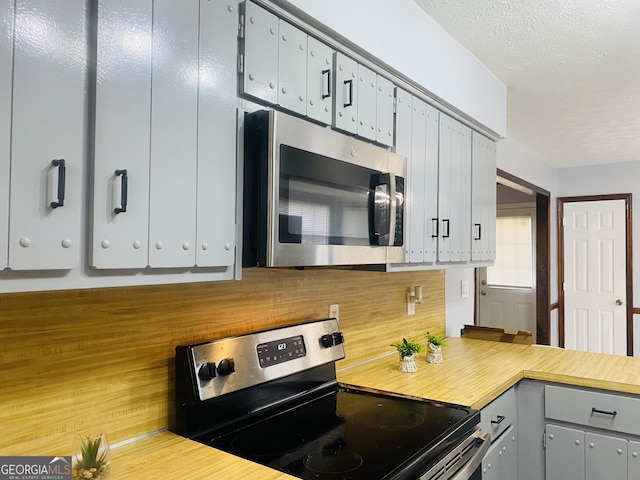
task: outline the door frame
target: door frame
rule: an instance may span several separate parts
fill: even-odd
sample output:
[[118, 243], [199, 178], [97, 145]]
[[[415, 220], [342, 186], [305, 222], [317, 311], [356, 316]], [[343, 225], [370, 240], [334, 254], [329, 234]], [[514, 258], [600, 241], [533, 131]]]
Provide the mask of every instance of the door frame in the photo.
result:
[[627, 356], [633, 356], [633, 284], [632, 266], [633, 264], [632, 247], [632, 193], [625, 194], [613, 194], [582, 196], [557, 197], [558, 265], [558, 307], [559, 311], [558, 322], [558, 334], [559, 346], [563, 348], [565, 344], [565, 313], [563, 284], [564, 280], [564, 233], [563, 216], [565, 203], [610, 200], [625, 200], [626, 252], [626, 313], [627, 335]]
[[[550, 252], [550, 192], [511, 174], [501, 169], [497, 169], [497, 182], [518, 190], [535, 195], [536, 211], [536, 268], [535, 272], [536, 300], [536, 344], [550, 345], [550, 314], [553, 307], [549, 304], [550, 280], [549, 270]], [[474, 308], [476, 317], [474, 323], [478, 324], [477, 313], [477, 304]], [[476, 281], [476, 291], [479, 283]], [[477, 291], [475, 297], [477, 300]]]

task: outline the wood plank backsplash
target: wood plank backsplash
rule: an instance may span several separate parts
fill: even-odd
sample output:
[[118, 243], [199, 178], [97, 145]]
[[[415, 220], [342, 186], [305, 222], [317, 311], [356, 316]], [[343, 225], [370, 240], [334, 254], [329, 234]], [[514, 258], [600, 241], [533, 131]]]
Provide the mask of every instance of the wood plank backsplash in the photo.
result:
[[[340, 303], [340, 324], [345, 336], [346, 359], [340, 362], [340, 368], [394, 351], [388, 344], [407, 335], [421, 338], [424, 331], [445, 332], [444, 271], [390, 273], [337, 270], [256, 269], [245, 269], [241, 281], [9, 294], [0, 294], [0, 352], [1, 374], [0, 415], [0, 455], [60, 455], [69, 453], [74, 432], [85, 430], [106, 430], [112, 443], [171, 426], [173, 422], [174, 346], [327, 317], [330, 303]], [[412, 317], [406, 317], [406, 291], [413, 285], [423, 286], [424, 300]]]

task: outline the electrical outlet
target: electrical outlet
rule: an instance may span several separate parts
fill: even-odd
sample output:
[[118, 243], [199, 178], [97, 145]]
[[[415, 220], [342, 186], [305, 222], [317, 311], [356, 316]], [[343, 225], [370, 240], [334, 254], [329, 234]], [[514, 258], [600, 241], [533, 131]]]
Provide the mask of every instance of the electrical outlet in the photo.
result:
[[329, 308], [329, 316], [330, 318], [334, 318], [339, 321], [339, 304], [331, 304]]
[[410, 316], [415, 315], [415, 307], [416, 305], [408, 292], [407, 295], [407, 316]]
[[468, 298], [469, 296], [469, 281], [467, 280], [461, 280], [461, 298]]

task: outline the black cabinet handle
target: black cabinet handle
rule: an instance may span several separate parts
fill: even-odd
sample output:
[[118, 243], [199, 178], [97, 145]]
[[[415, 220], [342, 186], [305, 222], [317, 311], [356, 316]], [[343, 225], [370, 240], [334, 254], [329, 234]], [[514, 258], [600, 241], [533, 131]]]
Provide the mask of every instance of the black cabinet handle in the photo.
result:
[[[449, 238], [450, 234], [450, 220], [448, 219], [443, 219], [443, 238]], [[445, 227], [446, 224], [446, 229]]]
[[345, 108], [353, 105], [353, 80], [349, 79], [351, 80], [346, 80], [344, 81], [344, 85], [349, 85], [349, 102], [343, 105]]
[[58, 168], [58, 179], [57, 200], [50, 203], [51, 208], [56, 209], [56, 208], [64, 206], [65, 190], [66, 172], [65, 159], [54, 159], [51, 163], [53, 166]]
[[331, 97], [331, 70], [329, 69], [324, 69], [326, 70], [322, 70], [322, 76], [326, 75], [327, 76], [326, 89], [326, 93], [322, 95], [322, 99], [325, 99]]
[[501, 421], [504, 421], [506, 417], [501, 415], [497, 415], [497, 419], [495, 420], [491, 420], [490, 424], [499, 424], [503, 422]]
[[121, 183], [121, 206], [114, 209], [114, 214], [126, 213], [127, 209], [128, 189], [128, 174], [126, 169], [119, 170], [115, 170], [115, 176], [122, 176]]
[[431, 237], [433, 238], [437, 238], [439, 235], [439, 223], [438, 218], [432, 218], [432, 233]]
[[592, 409], [592, 414], [596, 413], [605, 415], [616, 416], [618, 412], [616, 411], [608, 411], [597, 409], [594, 406]]
[[474, 238], [474, 240], [481, 240], [481, 224], [474, 224], [474, 225], [476, 228], [477, 235]]

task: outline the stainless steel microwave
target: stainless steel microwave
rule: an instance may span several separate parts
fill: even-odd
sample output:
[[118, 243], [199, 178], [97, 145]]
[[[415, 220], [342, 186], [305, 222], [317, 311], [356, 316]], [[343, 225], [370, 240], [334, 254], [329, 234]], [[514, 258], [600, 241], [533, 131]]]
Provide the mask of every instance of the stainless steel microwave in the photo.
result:
[[404, 239], [404, 191], [406, 172], [406, 158], [380, 147], [281, 112], [270, 110], [245, 113], [244, 140], [243, 266], [325, 266], [403, 263], [405, 258]]

